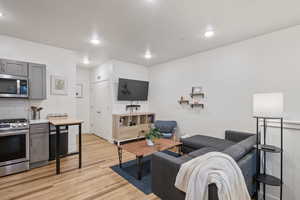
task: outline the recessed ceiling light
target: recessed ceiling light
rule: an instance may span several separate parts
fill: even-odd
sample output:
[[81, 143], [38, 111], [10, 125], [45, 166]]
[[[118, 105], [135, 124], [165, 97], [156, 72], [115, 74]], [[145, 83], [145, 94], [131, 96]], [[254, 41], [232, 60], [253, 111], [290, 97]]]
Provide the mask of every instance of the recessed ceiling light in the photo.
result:
[[92, 39], [90, 41], [91, 44], [96, 45], [100, 44], [100, 40], [96, 38]]
[[215, 34], [216, 33], [212, 30], [209, 30], [205, 32], [204, 35], [205, 38], [210, 38], [214, 36]]
[[3, 17], [3, 13], [1, 11], [0, 13], [0, 17]]
[[147, 50], [144, 56], [145, 59], [151, 59], [152, 57], [152, 55], [150, 51], [148, 50]]
[[88, 57], [84, 57], [83, 60], [83, 64], [87, 65], [90, 64], [90, 61]]

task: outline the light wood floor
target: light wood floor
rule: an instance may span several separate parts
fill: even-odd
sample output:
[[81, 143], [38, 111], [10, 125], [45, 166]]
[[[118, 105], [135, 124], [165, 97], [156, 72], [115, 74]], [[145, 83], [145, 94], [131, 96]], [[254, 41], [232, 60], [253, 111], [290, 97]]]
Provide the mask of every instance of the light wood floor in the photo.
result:
[[[90, 200], [94, 199], [111, 200], [160, 200], [153, 194], [147, 196], [130, 184], [124, 179], [110, 169], [109, 167], [119, 163], [118, 162], [117, 150], [115, 146], [93, 135], [83, 135], [83, 168], [78, 170], [78, 157], [76, 156], [69, 157], [62, 160], [62, 175], [55, 175], [55, 164], [53, 163], [47, 166], [32, 170], [27, 172], [0, 178], [0, 200], [46, 200]], [[134, 159], [136, 158], [129, 153], [123, 152], [123, 161]]]

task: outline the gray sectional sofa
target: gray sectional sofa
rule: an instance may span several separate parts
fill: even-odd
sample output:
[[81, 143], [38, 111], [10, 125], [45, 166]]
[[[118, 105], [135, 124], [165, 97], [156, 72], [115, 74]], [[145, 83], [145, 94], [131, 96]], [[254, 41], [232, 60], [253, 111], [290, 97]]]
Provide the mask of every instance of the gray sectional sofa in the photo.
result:
[[[243, 173], [248, 190], [251, 196], [254, 196], [256, 188], [255, 178], [256, 172], [256, 152], [253, 147], [256, 143], [256, 135], [243, 132], [231, 131], [225, 131], [225, 139], [221, 139], [202, 135], [197, 135], [187, 138], [181, 140], [183, 144], [182, 150], [185, 154], [180, 157], [176, 157], [160, 152], [153, 154], [151, 163], [152, 183], [152, 192], [163, 200], [185, 200], [185, 193], [179, 190], [174, 186], [177, 174], [182, 164], [196, 157], [212, 151], [217, 151], [225, 153], [231, 156], [237, 162]], [[209, 200], [218, 200], [217, 189], [215, 183], [208, 186]]]

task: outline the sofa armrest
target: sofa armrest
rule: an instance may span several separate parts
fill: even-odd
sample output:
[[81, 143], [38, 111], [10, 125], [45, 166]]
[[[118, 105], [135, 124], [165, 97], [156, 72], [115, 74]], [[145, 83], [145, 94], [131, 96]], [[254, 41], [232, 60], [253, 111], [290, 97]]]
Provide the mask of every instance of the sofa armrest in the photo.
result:
[[177, 175], [181, 165], [184, 161], [181, 160], [175, 157], [169, 155], [162, 152], [158, 152], [154, 154], [153, 153], [151, 163], [152, 185], [152, 192], [158, 196], [162, 199], [167, 200], [184, 200], [185, 198], [185, 193], [179, 190], [174, 186], [176, 178]]
[[228, 140], [235, 142], [239, 142], [248, 138], [249, 137], [253, 136], [254, 134], [243, 132], [228, 130], [226, 130], [225, 133], [225, 139]]
[[[180, 167], [185, 161], [161, 152], [158, 152], [152, 155], [151, 165], [152, 183], [152, 192], [159, 197], [164, 200], [185, 200], [185, 193], [179, 190], [175, 187], [175, 183], [177, 175], [179, 171]], [[209, 200], [218, 200], [218, 195], [217, 186], [214, 184], [210, 184], [208, 188], [208, 192]]]
[[255, 179], [257, 172], [256, 163], [257, 165], [257, 155], [256, 150], [253, 150], [250, 152], [239, 161], [238, 164], [241, 169], [245, 179], [245, 182], [247, 186], [250, 196], [254, 197], [256, 190], [256, 183]]

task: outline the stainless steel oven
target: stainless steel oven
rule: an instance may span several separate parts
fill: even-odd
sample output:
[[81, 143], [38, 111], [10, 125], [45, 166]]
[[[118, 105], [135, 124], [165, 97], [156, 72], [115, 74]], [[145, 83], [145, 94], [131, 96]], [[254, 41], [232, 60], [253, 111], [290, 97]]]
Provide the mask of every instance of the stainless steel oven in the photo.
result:
[[28, 78], [24, 77], [14, 76], [10, 75], [0, 74], [0, 97], [8, 97], [27, 98], [28, 96]]
[[3, 128], [6, 126], [0, 124], [0, 176], [2, 176], [27, 170], [29, 169], [29, 131], [27, 123], [10, 123], [8, 128]]

